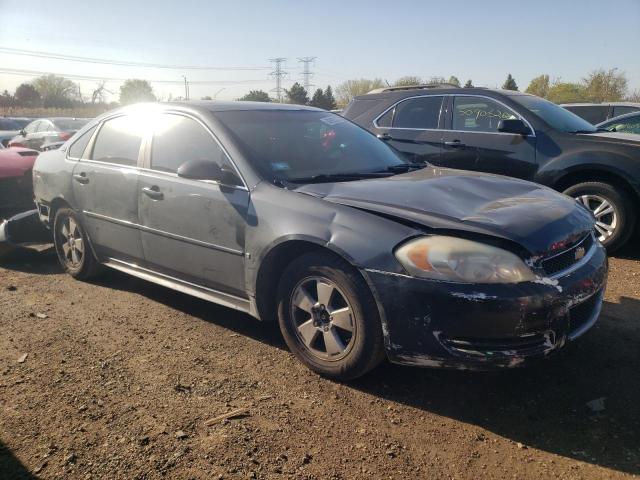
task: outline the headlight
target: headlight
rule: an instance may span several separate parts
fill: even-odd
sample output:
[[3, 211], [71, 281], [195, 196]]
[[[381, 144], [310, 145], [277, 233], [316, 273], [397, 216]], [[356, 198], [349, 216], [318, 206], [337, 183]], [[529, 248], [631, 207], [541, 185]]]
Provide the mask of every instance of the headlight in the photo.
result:
[[395, 255], [400, 262], [411, 275], [416, 276], [456, 282], [473, 283], [515, 283], [535, 280], [535, 276], [519, 257], [508, 251], [481, 243], [453, 237], [441, 236], [429, 236], [419, 238], [409, 241], [396, 250]]

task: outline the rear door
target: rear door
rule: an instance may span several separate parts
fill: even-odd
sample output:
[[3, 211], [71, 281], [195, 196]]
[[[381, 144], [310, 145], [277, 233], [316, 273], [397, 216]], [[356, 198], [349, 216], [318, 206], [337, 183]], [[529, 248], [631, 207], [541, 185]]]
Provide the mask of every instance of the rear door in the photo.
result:
[[456, 95], [451, 98], [450, 129], [443, 133], [443, 150], [439, 164], [446, 167], [500, 174], [525, 179], [532, 179], [537, 170], [535, 135], [527, 136], [498, 132], [498, 122], [505, 119], [523, 119], [506, 105], [487, 97], [468, 95]]
[[375, 133], [410, 161], [417, 162], [428, 162], [437, 163], [442, 150], [442, 127], [444, 120], [443, 104], [446, 97], [438, 95], [428, 95], [408, 98], [399, 102], [379, 116], [373, 123]]
[[244, 279], [244, 244], [249, 198], [249, 191], [238, 178], [237, 184], [227, 185], [211, 181], [186, 179], [177, 176], [176, 171], [183, 163], [193, 160], [204, 160], [218, 163], [223, 168], [235, 170], [225, 151], [210, 130], [195, 118], [178, 113], [162, 113], [156, 123], [146, 167], [141, 173], [139, 188], [139, 210], [142, 242], [146, 263], [155, 271], [192, 283], [246, 298]]
[[[100, 256], [136, 263], [143, 261], [143, 257], [138, 220], [138, 191], [139, 165], [142, 160], [141, 147], [147, 123], [144, 118], [133, 115], [119, 115], [106, 120], [101, 124], [82, 154], [78, 153], [86, 139], [83, 134], [69, 149], [69, 155], [83, 155], [78, 160], [73, 170], [73, 189], [76, 207], [82, 212], [83, 223], [91, 239], [92, 244]], [[77, 142], [79, 147], [75, 148]]]

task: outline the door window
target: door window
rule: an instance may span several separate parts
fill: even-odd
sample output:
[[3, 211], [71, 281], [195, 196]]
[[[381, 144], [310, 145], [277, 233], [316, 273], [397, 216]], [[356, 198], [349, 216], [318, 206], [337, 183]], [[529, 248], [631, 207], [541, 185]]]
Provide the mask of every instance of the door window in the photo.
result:
[[151, 169], [175, 173], [179, 167], [187, 161], [198, 160], [212, 161], [223, 167], [232, 168], [227, 156], [222, 148], [207, 130], [195, 120], [181, 115], [171, 114], [161, 114], [156, 122], [151, 155]]
[[453, 130], [477, 132], [487, 132], [494, 133], [498, 132], [498, 125], [501, 120], [514, 119], [520, 118], [514, 112], [501, 104], [485, 97], [463, 96], [457, 96], [454, 98], [453, 119]]
[[141, 142], [144, 131], [144, 122], [140, 119], [134, 116], [124, 115], [105, 121], [98, 133], [93, 148], [91, 159], [98, 161], [130, 166], [135, 166], [138, 160]]
[[38, 120], [39, 121], [36, 121], [32, 122], [25, 127], [24, 130], [26, 134], [34, 133], [37, 131], [38, 127], [42, 122]]
[[68, 156], [71, 158], [83, 158], [83, 154], [96, 128], [96, 125], [81, 135], [70, 147]]
[[431, 129], [437, 129], [442, 102], [444, 97], [440, 96], [425, 96], [406, 100], [398, 104], [395, 109], [395, 113], [393, 123], [393, 128]]

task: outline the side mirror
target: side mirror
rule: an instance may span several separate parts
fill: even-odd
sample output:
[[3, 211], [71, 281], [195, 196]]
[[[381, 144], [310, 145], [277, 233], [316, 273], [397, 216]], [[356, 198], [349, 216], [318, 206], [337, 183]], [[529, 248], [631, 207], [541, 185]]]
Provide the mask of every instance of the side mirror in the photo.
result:
[[234, 185], [238, 184], [238, 178], [235, 172], [219, 166], [216, 162], [208, 160], [191, 160], [182, 164], [176, 172], [179, 177], [197, 180], [211, 180], [230, 185]]
[[532, 133], [530, 128], [520, 119], [507, 119], [500, 121], [497, 128], [499, 132], [515, 134], [525, 136], [529, 135]]
[[26, 136], [26, 132], [25, 129], [20, 129], [18, 133], [21, 136]]

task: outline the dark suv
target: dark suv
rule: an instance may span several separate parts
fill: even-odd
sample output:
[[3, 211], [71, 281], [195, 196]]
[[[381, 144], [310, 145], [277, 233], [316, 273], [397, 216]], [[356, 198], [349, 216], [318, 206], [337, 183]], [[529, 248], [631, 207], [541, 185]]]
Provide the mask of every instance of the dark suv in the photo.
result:
[[640, 196], [640, 137], [632, 135], [602, 131], [562, 107], [535, 96], [510, 91], [475, 88], [467, 89], [431, 86], [411, 89], [385, 89], [354, 98], [344, 111], [344, 116], [371, 131], [413, 161], [426, 162], [440, 166], [506, 175], [533, 181], [553, 188], [573, 197], [592, 211], [597, 219], [596, 227], [601, 241], [611, 250], [622, 246], [633, 232]]

